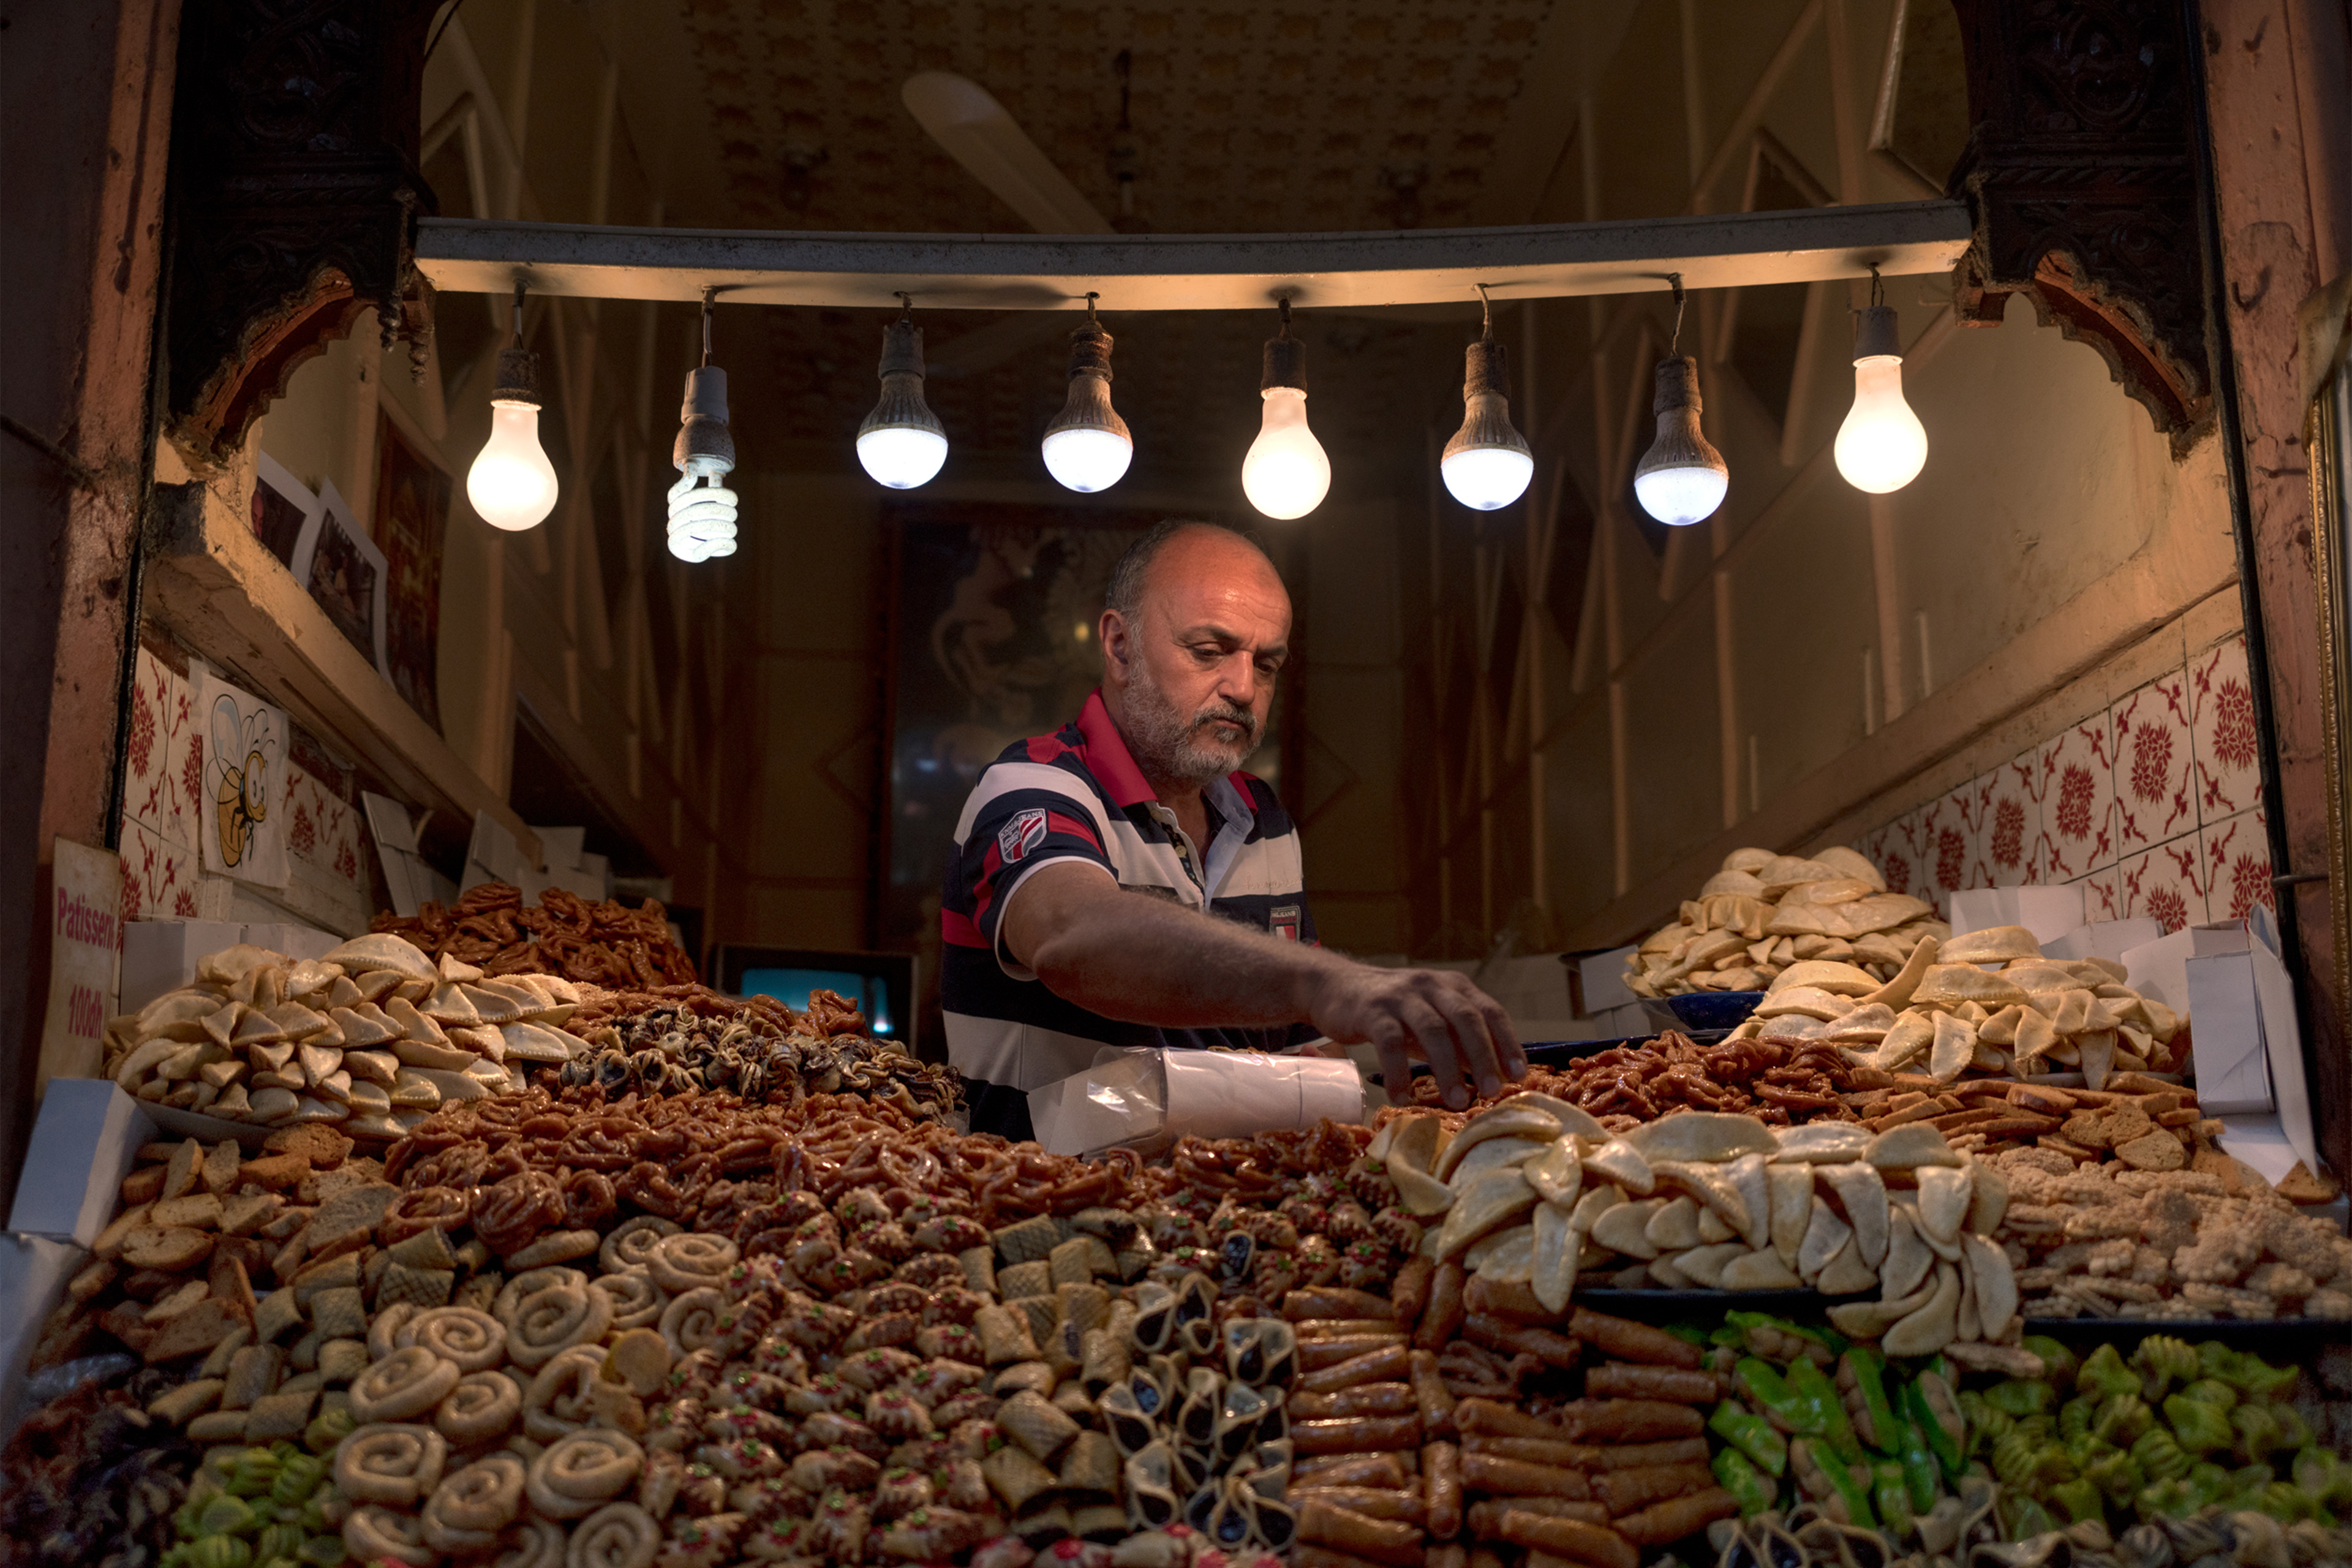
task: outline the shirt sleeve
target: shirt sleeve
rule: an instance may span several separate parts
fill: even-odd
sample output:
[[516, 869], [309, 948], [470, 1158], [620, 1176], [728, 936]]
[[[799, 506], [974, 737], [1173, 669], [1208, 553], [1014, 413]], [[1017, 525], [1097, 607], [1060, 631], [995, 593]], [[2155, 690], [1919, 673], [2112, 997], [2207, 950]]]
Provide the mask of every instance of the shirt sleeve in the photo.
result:
[[[1034, 973], [1013, 961], [1001, 945], [1002, 912], [1021, 882], [1042, 865], [1074, 859], [1098, 867], [1115, 879], [1116, 873], [1093, 813], [1075, 795], [1035, 784], [995, 792], [974, 814], [970, 830], [956, 856], [951, 890], [964, 906], [967, 943], [992, 948], [1006, 973], [1020, 979], [1034, 979]], [[979, 789], [987, 791], [990, 783], [984, 776]]]

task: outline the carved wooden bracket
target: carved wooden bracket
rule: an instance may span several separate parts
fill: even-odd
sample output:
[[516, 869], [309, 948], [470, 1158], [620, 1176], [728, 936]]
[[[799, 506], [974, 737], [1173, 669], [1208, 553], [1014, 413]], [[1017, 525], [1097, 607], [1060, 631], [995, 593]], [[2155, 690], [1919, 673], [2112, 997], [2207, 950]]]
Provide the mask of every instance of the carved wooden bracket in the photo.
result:
[[241, 445], [252, 422], [285, 388], [293, 370], [348, 331], [364, 308], [376, 308], [387, 344], [405, 335], [419, 353], [429, 326], [429, 292], [413, 267], [414, 218], [436, 207], [416, 168], [423, 58], [435, 0], [185, 0], [173, 138], [172, 269], [167, 319], [169, 433], [193, 463], [215, 465]]
[[1973, 206], [1976, 236], [1957, 276], [1959, 315], [1968, 325], [1998, 325], [2009, 294], [2029, 298], [2041, 321], [2097, 349], [2126, 392], [2144, 405], [2179, 454], [2210, 418], [2211, 396], [2191, 138], [2195, 128], [2185, 51], [2197, 46], [2177, 8], [2116, 0], [1952, 0], [1960, 19], [1972, 129], [1948, 187]]

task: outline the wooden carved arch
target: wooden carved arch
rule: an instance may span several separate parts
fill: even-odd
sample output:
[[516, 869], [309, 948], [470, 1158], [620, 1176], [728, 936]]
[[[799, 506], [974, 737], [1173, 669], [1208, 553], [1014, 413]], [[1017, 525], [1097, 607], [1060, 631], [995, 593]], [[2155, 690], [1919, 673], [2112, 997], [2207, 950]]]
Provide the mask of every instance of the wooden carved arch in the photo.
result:
[[2144, 405], [2180, 454], [2212, 416], [2192, 140], [2198, 124], [2187, 51], [2196, 46], [2179, 7], [2113, 0], [1953, 0], [1960, 23], [1972, 130], [1949, 186], [1974, 209], [1976, 236], [1957, 276], [1959, 315], [1966, 325], [1998, 326], [2009, 294], [2025, 295], [2042, 322], [2098, 350], [2123, 390]]

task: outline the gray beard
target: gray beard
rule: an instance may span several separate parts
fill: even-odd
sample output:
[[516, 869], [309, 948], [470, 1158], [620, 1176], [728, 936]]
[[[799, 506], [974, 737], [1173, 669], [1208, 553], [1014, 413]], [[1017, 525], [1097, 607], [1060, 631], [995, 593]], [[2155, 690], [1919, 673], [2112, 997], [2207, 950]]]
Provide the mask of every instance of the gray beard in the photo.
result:
[[[1258, 747], [1260, 724], [1255, 713], [1215, 699], [1189, 717], [1180, 712], [1139, 660], [1135, 665], [1127, 695], [1128, 742], [1141, 769], [1151, 777], [1198, 786], [1236, 770]], [[1205, 739], [1205, 721], [1224, 720], [1244, 728], [1247, 739], [1237, 746]]]

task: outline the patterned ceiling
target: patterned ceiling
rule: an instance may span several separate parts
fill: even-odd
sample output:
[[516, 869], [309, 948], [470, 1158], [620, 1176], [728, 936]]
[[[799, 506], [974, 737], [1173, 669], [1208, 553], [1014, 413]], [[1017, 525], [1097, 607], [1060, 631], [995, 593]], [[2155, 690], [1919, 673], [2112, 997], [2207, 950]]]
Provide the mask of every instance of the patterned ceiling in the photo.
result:
[[[1123, 230], [1154, 233], [1377, 229], [1465, 224], [1551, 0], [1118, 0], [1097, 5], [915, 0], [674, 0], [698, 90], [677, 110], [709, 122], [679, 129], [716, 155], [715, 175], [676, 186], [668, 221], [687, 226], [1020, 233], [1023, 222], [927, 136], [900, 102], [900, 84], [921, 69], [956, 70], [987, 88], [1087, 198]], [[1231, 484], [1257, 425], [1259, 345], [1275, 329], [1271, 314], [1122, 315], [1106, 300], [1104, 323], [1118, 338], [1114, 397], [1139, 443], [1128, 486], [1203, 491]], [[1310, 353], [1311, 419], [1334, 458], [1390, 483], [1422, 460], [1426, 421], [1458, 416], [1459, 350], [1476, 321], [1468, 300], [1457, 325], [1360, 316], [1298, 319]], [[758, 331], [772, 377], [773, 405], [793, 408], [796, 430], [849, 435], [876, 397], [874, 365], [883, 320], [837, 310], [767, 310]], [[934, 375], [927, 394], [961, 454], [1032, 452], [1066, 392], [1065, 338], [1050, 329], [963, 376]], [[1128, 52], [1132, 184], [1123, 210], [1112, 153], [1120, 139], [1120, 52]], [[933, 356], [991, 315], [929, 312], [921, 314]]]
[[[1551, 0], [1203, 0], [1199, 3], [1013, 4], [945, 0], [677, 0], [721, 158], [731, 226], [939, 231], [1016, 231], [1024, 226], [921, 132], [898, 99], [902, 81], [926, 68], [961, 72], [985, 86], [1083, 193], [1120, 226], [1152, 232], [1226, 232], [1443, 226], [1465, 221]], [[1131, 54], [1131, 120], [1137, 155], [1131, 216], [1121, 220], [1110, 155], [1120, 113], [1116, 57]]]

